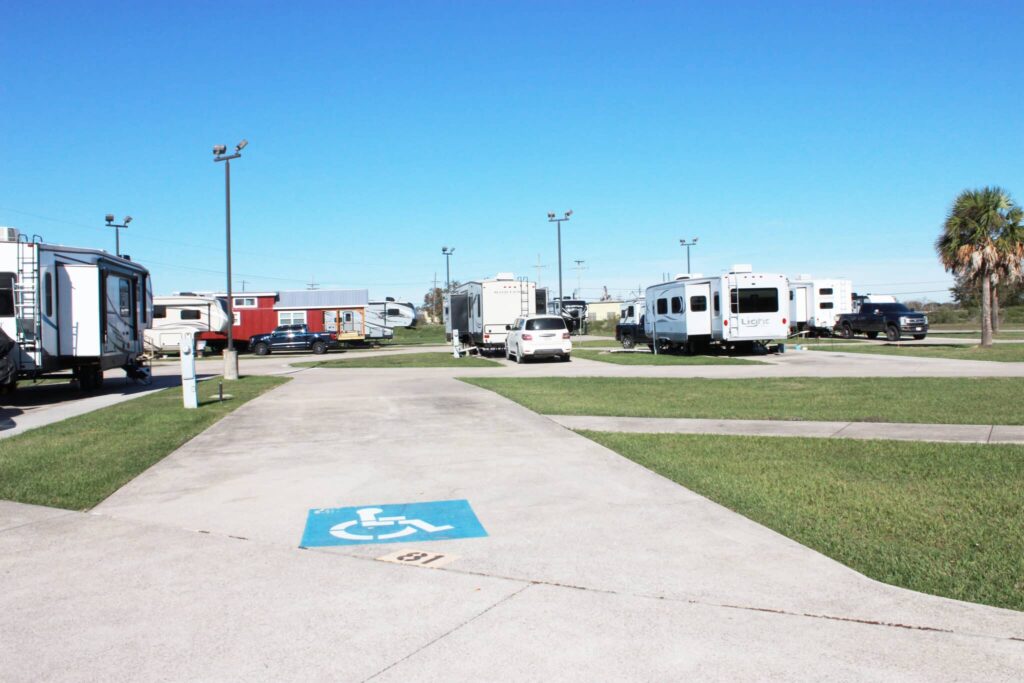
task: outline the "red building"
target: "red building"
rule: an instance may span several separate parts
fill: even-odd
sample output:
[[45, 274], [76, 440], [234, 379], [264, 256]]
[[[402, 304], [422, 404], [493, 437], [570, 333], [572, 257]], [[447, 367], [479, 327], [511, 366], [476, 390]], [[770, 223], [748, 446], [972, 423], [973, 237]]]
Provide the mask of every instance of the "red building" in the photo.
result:
[[[368, 299], [368, 290], [301, 290], [274, 292], [249, 292], [233, 293], [234, 323], [232, 331], [236, 348], [245, 351], [252, 336], [271, 332], [279, 325], [305, 324], [311, 332], [327, 331], [336, 332], [339, 340], [360, 340], [366, 337], [366, 310]], [[198, 335], [198, 339], [207, 341], [207, 345], [214, 348], [226, 348], [227, 335], [215, 332], [203, 332]], [[217, 297], [226, 301], [226, 293], [217, 293]]]

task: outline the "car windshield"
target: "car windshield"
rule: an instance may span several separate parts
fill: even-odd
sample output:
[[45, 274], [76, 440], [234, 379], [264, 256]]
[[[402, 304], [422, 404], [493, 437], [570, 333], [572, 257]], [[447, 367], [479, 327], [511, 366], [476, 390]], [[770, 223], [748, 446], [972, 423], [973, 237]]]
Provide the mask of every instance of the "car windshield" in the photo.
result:
[[539, 318], [528, 320], [524, 329], [531, 331], [558, 330], [562, 330], [566, 329], [565, 321], [561, 318]]

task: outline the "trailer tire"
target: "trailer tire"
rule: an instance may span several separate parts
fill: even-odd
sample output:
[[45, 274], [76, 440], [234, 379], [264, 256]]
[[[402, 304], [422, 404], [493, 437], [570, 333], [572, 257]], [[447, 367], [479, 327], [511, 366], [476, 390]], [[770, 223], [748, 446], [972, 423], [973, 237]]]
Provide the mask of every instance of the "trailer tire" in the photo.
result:
[[259, 342], [253, 347], [253, 351], [256, 355], [263, 356], [270, 354], [270, 346], [263, 342]]
[[103, 381], [103, 370], [98, 366], [81, 366], [75, 370], [75, 376], [78, 381], [80, 390], [84, 392], [93, 392], [98, 390], [102, 387]]
[[900, 340], [900, 332], [898, 328], [894, 325], [889, 325], [886, 329], [886, 337], [887, 341], [894, 342]]
[[866, 332], [866, 336], [870, 339], [877, 339], [878, 335], [878, 331], [872, 331], [870, 332]]
[[632, 336], [628, 335], [623, 335], [621, 339], [621, 344], [624, 349], [633, 349], [635, 345], [635, 342]]
[[312, 352], [317, 355], [321, 355], [327, 352], [327, 344], [321, 341], [316, 341], [318, 342], [314, 342], [311, 348]]

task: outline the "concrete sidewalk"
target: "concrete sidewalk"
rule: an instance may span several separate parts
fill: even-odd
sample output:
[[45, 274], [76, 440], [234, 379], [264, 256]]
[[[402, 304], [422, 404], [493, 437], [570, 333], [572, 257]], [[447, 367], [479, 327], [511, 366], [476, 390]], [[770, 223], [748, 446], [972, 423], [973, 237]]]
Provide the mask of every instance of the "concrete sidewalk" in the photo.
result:
[[[663, 680], [810, 679], [1012, 680], [1024, 669], [1024, 613], [924, 595], [878, 583], [638, 466], [613, 452], [495, 394], [428, 370], [312, 370], [246, 404], [127, 485], [87, 515], [10, 504], [0, 507], [0, 679], [287, 680]], [[459, 540], [298, 549], [308, 512], [316, 508], [446, 500], [467, 498], [489, 535]], [[373, 561], [407, 547], [453, 554], [456, 560], [436, 570]]]
[[1024, 426], [857, 422], [675, 418], [656, 418], [556, 415], [547, 415], [549, 419], [569, 429], [616, 432], [702, 434], [791, 437], [837, 438], [867, 440], [898, 440], [967, 443], [995, 443], [1024, 444]]

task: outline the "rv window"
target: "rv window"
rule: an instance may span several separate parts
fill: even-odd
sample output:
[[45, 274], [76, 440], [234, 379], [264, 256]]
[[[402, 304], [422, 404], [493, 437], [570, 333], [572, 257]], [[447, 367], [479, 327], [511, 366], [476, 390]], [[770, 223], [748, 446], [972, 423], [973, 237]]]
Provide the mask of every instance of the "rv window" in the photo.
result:
[[560, 318], [539, 318], [526, 321], [525, 329], [531, 331], [558, 330], [562, 330], [566, 329], [565, 319]]
[[683, 312], [684, 308], [683, 309], [682, 297], [672, 297], [671, 302], [671, 312], [674, 314], [678, 314]]
[[694, 312], [702, 312], [707, 310], [707, 300], [706, 296], [701, 295], [699, 296], [690, 296], [690, 309]]
[[159, 319], [166, 318], [166, 305], [154, 305], [153, 310], [153, 319]]
[[667, 299], [662, 298], [657, 300], [657, 314], [666, 314], [668, 310], [668, 304]]
[[401, 316], [401, 312], [400, 310], [395, 308], [390, 308], [392, 309], [387, 309], [386, 314], [386, 315], [391, 316]]
[[191, 309], [183, 309], [180, 313], [180, 318], [183, 320], [197, 320], [201, 319], [201, 314], [199, 310]]
[[127, 318], [132, 315], [131, 296], [131, 288], [130, 283], [127, 279], [119, 278], [118, 281], [119, 303], [119, 315], [123, 318]]
[[720, 313], [720, 301], [719, 294], [716, 292], [713, 296], [713, 307], [714, 313], [717, 317]]
[[635, 314], [635, 310], [633, 305], [631, 305], [627, 308], [626, 317], [631, 319], [633, 318]]
[[833, 288], [820, 288], [819, 290], [819, 294], [822, 295], [832, 295], [833, 293]]
[[746, 288], [732, 290], [731, 297], [731, 313], [770, 313], [779, 311], [778, 292], [777, 288]]
[[53, 298], [52, 275], [51, 273], [46, 273], [44, 277], [44, 296], [46, 308], [46, 314], [49, 318], [53, 316]]
[[14, 289], [15, 275], [12, 273], [0, 273], [0, 317], [10, 317], [15, 315], [14, 296]]
[[823, 302], [818, 306], [822, 309], [832, 309], [833, 307], [833, 303], [831, 302]]
[[794, 300], [794, 293], [791, 289], [789, 292], [789, 300], [792, 301]]

